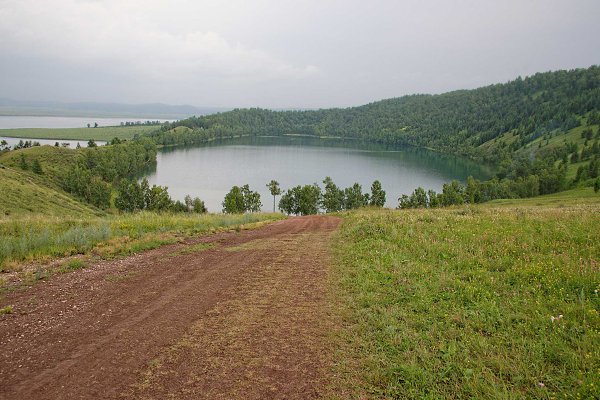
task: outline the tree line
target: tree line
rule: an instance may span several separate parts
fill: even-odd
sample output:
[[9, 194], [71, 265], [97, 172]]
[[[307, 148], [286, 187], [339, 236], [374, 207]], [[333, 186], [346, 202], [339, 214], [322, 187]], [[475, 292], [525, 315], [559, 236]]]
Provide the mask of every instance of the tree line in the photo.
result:
[[[316, 214], [321, 211], [332, 212], [355, 209], [369, 205], [379, 207], [383, 207], [386, 201], [386, 194], [378, 180], [374, 181], [371, 187], [371, 193], [363, 193], [361, 184], [355, 183], [350, 187], [342, 189], [337, 186], [330, 177], [326, 177], [323, 182], [324, 186], [324, 191], [315, 183], [311, 185], [299, 185], [282, 192], [278, 181], [272, 180], [266, 185], [273, 197], [273, 211], [275, 211], [275, 204], [276, 196], [281, 195], [278, 205], [279, 210], [289, 215], [305, 215]], [[251, 190], [247, 184], [240, 187], [235, 185], [227, 194], [222, 204], [224, 213], [239, 213], [260, 211], [262, 204], [259, 193]]]
[[115, 200], [115, 207], [121, 211], [128, 212], [134, 212], [144, 210], [161, 212], [168, 211], [174, 212], [205, 213], [207, 212], [204, 202], [198, 197], [192, 198], [189, 194], [185, 197], [184, 202], [172, 200], [168, 192], [168, 188], [163, 186], [154, 185], [150, 186], [146, 177], [140, 182], [134, 179], [122, 179], [119, 183], [117, 190], [118, 194]]

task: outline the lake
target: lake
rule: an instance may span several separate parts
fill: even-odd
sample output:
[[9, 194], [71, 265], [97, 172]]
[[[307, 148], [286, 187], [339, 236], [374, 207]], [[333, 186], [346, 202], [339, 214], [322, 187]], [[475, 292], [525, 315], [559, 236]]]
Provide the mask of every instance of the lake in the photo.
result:
[[214, 141], [200, 146], [168, 148], [159, 149], [156, 168], [147, 174], [150, 183], [168, 187], [172, 198], [182, 201], [186, 194], [200, 197], [205, 203], [210, 212], [221, 212], [223, 198], [232, 186], [249, 184], [251, 189], [260, 192], [264, 211], [272, 211], [273, 199], [265, 185], [272, 179], [276, 179], [284, 190], [294, 186], [316, 183], [323, 188], [322, 180], [329, 175], [340, 188], [349, 187], [355, 182], [361, 183], [364, 192], [369, 192], [373, 180], [379, 180], [387, 194], [387, 207], [396, 208], [400, 194], [410, 194], [418, 186], [439, 191], [444, 183], [457, 179], [464, 182], [469, 175], [482, 179], [490, 178], [492, 172], [487, 168], [464, 158], [445, 155], [424, 149], [408, 147], [397, 147], [369, 144], [357, 141], [336, 139], [324, 139], [286, 136], [282, 137], [248, 137]]

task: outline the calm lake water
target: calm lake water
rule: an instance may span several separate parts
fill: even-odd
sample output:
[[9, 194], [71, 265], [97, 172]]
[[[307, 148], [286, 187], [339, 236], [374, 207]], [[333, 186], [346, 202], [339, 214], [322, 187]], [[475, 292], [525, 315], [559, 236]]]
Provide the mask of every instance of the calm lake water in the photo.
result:
[[464, 182], [469, 175], [482, 179], [490, 177], [491, 171], [487, 168], [462, 158], [444, 155], [423, 149], [411, 148], [397, 148], [346, 140], [297, 137], [249, 137], [215, 141], [201, 146], [163, 149], [158, 152], [156, 169], [147, 174], [150, 183], [169, 187], [169, 192], [174, 199], [182, 200], [186, 194], [199, 197], [204, 200], [210, 212], [221, 212], [221, 204], [226, 193], [235, 185], [249, 184], [251, 189], [260, 192], [264, 211], [272, 211], [273, 199], [265, 185], [272, 179], [276, 179], [284, 190], [294, 186], [316, 183], [323, 188], [322, 180], [329, 175], [339, 187], [349, 187], [355, 182], [361, 183], [364, 192], [369, 192], [373, 180], [380, 180], [387, 193], [387, 207], [397, 207], [399, 195], [410, 194], [418, 186], [439, 191], [444, 183], [457, 179]]

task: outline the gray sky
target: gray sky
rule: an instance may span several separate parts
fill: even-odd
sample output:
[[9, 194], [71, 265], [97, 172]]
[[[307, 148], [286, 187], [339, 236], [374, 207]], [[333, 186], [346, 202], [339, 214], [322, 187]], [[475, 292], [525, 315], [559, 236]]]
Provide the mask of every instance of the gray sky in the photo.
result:
[[437, 93], [501, 82], [542, 71], [600, 65], [600, 1], [596, 0], [408, 1], [301, 0], [213, 1], [183, 0], [0, 0], [0, 96], [22, 100], [91, 101], [136, 103], [159, 102], [202, 106], [304, 108], [358, 105], [381, 99], [416, 93]]

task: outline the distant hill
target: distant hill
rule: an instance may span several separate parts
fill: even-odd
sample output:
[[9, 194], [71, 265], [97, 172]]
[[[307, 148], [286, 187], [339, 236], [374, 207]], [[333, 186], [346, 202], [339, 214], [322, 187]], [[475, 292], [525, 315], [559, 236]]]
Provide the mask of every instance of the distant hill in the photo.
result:
[[189, 105], [171, 105], [159, 103], [137, 104], [106, 103], [94, 102], [84, 102], [66, 103], [50, 101], [22, 101], [0, 98], [0, 115], [36, 115], [40, 116], [107, 117], [130, 117], [166, 119], [179, 119], [225, 111], [230, 109], [215, 107], [197, 107]]
[[[492, 85], [472, 90], [460, 90], [437, 95], [418, 94], [383, 100], [360, 106], [341, 109], [329, 109], [298, 111], [275, 111], [257, 108], [241, 109], [179, 121], [164, 128], [165, 131], [178, 126], [187, 127], [193, 131], [186, 135], [174, 135], [185, 142], [202, 141], [206, 138], [246, 135], [274, 135], [297, 134], [357, 138], [393, 144], [407, 144], [430, 148], [449, 153], [461, 154], [497, 163], [511, 156], [514, 152], [541, 140], [547, 141], [582, 125], [597, 125], [600, 119], [600, 66], [584, 69], [539, 73], [526, 78], [519, 77], [511, 82]], [[164, 131], [164, 138], [158, 138], [158, 143], [171, 144], [174, 138]]]

